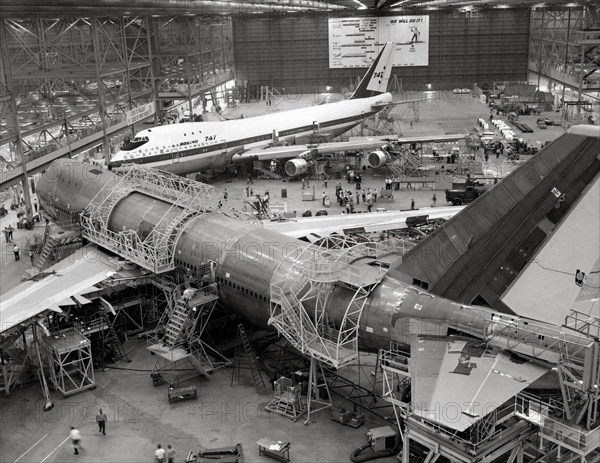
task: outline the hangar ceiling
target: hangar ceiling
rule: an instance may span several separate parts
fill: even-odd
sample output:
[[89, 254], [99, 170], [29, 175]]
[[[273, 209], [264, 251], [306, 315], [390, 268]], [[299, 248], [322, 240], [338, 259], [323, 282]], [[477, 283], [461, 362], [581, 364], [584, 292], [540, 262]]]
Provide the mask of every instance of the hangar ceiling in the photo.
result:
[[380, 13], [385, 12], [393, 12], [446, 9], [451, 8], [468, 8], [559, 7], [574, 7], [591, 6], [597, 2], [593, 0], [575, 0], [571, 2], [564, 0], [550, 0], [546, 1], [534, 0], [325, 0], [248, 0], [228, 1], [206, 0], [171, 0], [167, 2], [160, 0], [97, 0], [93, 2], [82, 2], [71, 0], [35, 0], [24, 2], [13, 0], [0, 0], [0, 12], [2, 17], [45, 16], [63, 16], [66, 10], [70, 16], [142, 15], [158, 13], [162, 15], [182, 15], [213, 14], [231, 15], [243, 13], [279, 12], [283, 13], [306, 12], [325, 12], [367, 10]]

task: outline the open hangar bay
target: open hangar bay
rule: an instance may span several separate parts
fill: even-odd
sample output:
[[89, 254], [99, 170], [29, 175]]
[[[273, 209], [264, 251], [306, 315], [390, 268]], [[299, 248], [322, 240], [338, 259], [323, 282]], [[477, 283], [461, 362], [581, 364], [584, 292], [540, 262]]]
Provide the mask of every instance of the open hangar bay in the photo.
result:
[[143, 462], [171, 458], [178, 462], [354, 461], [409, 462], [599, 462], [600, 304], [600, 158], [600, 5], [596, 1], [454, 0], [119, 1], [87, 3], [0, 0], [0, 182], [2, 243], [0, 307], [0, 460], [9, 462]]

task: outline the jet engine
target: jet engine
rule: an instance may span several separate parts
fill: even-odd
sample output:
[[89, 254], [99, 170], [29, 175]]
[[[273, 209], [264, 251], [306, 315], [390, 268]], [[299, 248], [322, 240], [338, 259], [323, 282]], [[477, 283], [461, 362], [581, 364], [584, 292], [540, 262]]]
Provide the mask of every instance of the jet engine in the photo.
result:
[[387, 159], [387, 153], [383, 150], [378, 150], [371, 152], [368, 156], [368, 162], [371, 168], [379, 168], [385, 166]]
[[308, 168], [309, 166], [307, 161], [299, 158], [288, 160], [285, 164], [285, 171], [288, 176], [293, 177], [304, 174], [308, 172]]

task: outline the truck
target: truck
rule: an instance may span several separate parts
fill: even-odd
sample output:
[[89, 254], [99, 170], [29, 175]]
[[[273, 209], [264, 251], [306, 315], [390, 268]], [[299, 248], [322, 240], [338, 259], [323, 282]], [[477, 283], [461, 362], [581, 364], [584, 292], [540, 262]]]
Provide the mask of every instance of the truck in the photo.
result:
[[464, 179], [455, 179], [451, 189], [446, 189], [445, 192], [446, 201], [455, 205], [460, 205], [470, 203], [480, 196], [485, 192], [485, 188], [481, 183], [470, 178]]

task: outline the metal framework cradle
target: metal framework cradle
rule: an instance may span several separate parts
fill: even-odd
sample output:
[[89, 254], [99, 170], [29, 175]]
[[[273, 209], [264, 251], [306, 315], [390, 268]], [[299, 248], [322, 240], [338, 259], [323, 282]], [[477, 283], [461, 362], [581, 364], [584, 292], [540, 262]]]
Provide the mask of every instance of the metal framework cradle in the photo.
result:
[[394, 411], [404, 442], [401, 462], [411, 462], [411, 443], [418, 443], [428, 449], [427, 461], [434, 461], [441, 456], [455, 462], [495, 461], [501, 457], [510, 462], [542, 462], [567, 461], [587, 463], [600, 461], [600, 423], [598, 411], [599, 400], [600, 366], [599, 343], [600, 319], [573, 310], [567, 318], [565, 325], [580, 332], [582, 338], [567, 343], [558, 329], [556, 335], [540, 338], [534, 322], [495, 323], [486, 328], [487, 342], [555, 364], [561, 390], [561, 397], [542, 398], [522, 392], [478, 421], [460, 436], [454, 431], [414, 414], [406, 393], [411, 385], [410, 356], [399, 344], [392, 342], [388, 348], [379, 352], [378, 365], [383, 377], [383, 398], [394, 406]]
[[[307, 424], [311, 419], [311, 414], [331, 406], [330, 398], [322, 364], [338, 369], [355, 361], [358, 357], [358, 341], [359, 325], [364, 305], [370, 293], [386, 274], [386, 269], [352, 264], [358, 259], [373, 256], [377, 257], [394, 253], [400, 253], [406, 248], [401, 240], [392, 240], [377, 242], [347, 243], [337, 240], [334, 248], [326, 248], [327, 242], [300, 249], [296, 255], [290, 257], [294, 262], [292, 266], [279, 267], [271, 283], [271, 316], [269, 322], [300, 352], [311, 357], [311, 364], [307, 398]], [[330, 297], [334, 285], [339, 285], [355, 292], [340, 320], [332, 320], [329, 313]], [[321, 389], [328, 390], [319, 395]], [[328, 398], [321, 401], [323, 394]]]
[[42, 338], [42, 342], [46, 355], [51, 360], [50, 373], [50, 379], [56, 389], [66, 397], [88, 389], [95, 388], [93, 361], [90, 341], [80, 332], [74, 328], [70, 328], [56, 333], [51, 336]]
[[[177, 385], [184, 380], [199, 375], [207, 375], [213, 370], [230, 365], [230, 361], [217, 351], [203, 341], [201, 337], [206, 327], [218, 299], [216, 285], [212, 284], [196, 291], [196, 295], [189, 297], [182, 294], [181, 288], [175, 287], [168, 306], [164, 311], [154, 335], [148, 338], [148, 348], [157, 358], [152, 375], [153, 379], [160, 378], [171, 385]], [[182, 368], [187, 362], [189, 369]]]
[[[167, 272], [175, 268], [174, 258], [175, 246], [183, 229], [190, 219], [208, 212], [218, 212], [245, 221], [258, 223], [253, 216], [245, 211], [246, 204], [233, 200], [224, 200], [223, 193], [211, 186], [169, 173], [147, 168], [136, 164], [129, 164], [120, 169], [120, 178], [116, 185], [112, 183], [105, 185], [97, 194], [81, 214], [82, 235], [88, 240], [106, 248], [156, 274]], [[109, 227], [109, 219], [112, 211], [118, 202], [132, 192], [138, 192], [164, 200], [172, 204], [169, 209], [147, 236], [141, 237], [134, 230], [112, 231]]]

